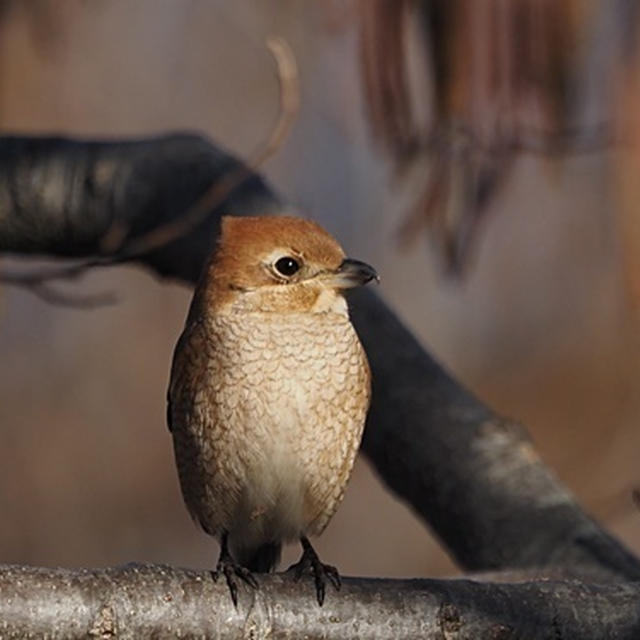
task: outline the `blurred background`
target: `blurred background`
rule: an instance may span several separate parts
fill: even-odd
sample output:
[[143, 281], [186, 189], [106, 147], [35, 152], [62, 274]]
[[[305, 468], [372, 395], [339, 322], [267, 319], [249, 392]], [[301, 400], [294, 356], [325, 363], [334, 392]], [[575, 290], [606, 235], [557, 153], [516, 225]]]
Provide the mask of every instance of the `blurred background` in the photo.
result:
[[[201, 132], [245, 159], [266, 137], [278, 112], [278, 83], [264, 42], [269, 33], [283, 36], [293, 48], [300, 70], [301, 108], [294, 130], [263, 172], [283, 196], [339, 237], [348, 253], [375, 265], [382, 277], [381, 292], [432, 353], [467, 386], [497, 411], [525, 422], [543, 456], [589, 511], [640, 553], [640, 516], [630, 496], [639, 479], [640, 419], [638, 309], [640, 287], [639, 140], [640, 72], [636, 56], [637, 16], [630, 3], [617, 0], [354, 1], [172, 0], [5, 0], [0, 3], [0, 124], [3, 134], [58, 134], [95, 138], [142, 136], [179, 129]], [[215, 543], [195, 527], [182, 504], [164, 412], [170, 357], [186, 313], [191, 291], [132, 267], [92, 273], [71, 290], [118, 293], [117, 305], [86, 311], [51, 306], [22, 289], [0, 288], [0, 562], [58, 566], [102, 566], [138, 560], [210, 568], [218, 555]], [[364, 459], [359, 460], [343, 505], [316, 547], [324, 559], [348, 575], [431, 576], [456, 573], [456, 568], [424, 525], [380, 484]], [[299, 555], [296, 547], [285, 555], [285, 563]]]

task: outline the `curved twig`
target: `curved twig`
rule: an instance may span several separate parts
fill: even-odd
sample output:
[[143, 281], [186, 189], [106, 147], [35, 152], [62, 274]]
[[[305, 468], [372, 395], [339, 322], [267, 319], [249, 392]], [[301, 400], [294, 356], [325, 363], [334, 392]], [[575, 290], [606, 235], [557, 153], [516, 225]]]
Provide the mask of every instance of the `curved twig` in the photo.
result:
[[82, 275], [92, 268], [108, 266], [128, 261], [163, 247], [183, 237], [205, 220], [207, 216], [228, 198], [234, 190], [253, 175], [255, 171], [277, 152], [289, 133], [299, 109], [300, 97], [297, 67], [294, 54], [285, 40], [278, 37], [269, 37], [266, 46], [274, 57], [280, 89], [280, 106], [277, 119], [267, 139], [251, 156], [247, 164], [237, 163], [226, 173], [217, 177], [197, 200], [181, 214], [141, 235], [134, 238], [129, 237], [131, 229], [123, 215], [115, 217], [100, 242], [98, 249], [99, 257], [62, 267], [39, 269], [24, 274], [0, 271], [0, 283], [25, 287], [41, 297], [47, 296], [50, 302], [75, 306], [98, 306], [102, 304], [111, 304], [114, 299], [112, 295], [106, 294], [74, 299], [54, 292], [45, 286], [46, 282], [59, 279], [72, 279]]

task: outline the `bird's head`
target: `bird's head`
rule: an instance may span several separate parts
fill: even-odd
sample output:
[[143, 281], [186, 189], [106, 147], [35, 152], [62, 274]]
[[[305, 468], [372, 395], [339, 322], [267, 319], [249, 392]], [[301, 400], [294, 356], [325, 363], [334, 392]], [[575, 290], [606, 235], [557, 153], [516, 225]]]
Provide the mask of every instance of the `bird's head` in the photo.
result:
[[217, 312], [270, 312], [323, 312], [330, 311], [347, 313], [343, 294], [345, 290], [378, 279], [376, 271], [365, 263], [347, 258], [338, 242], [317, 223], [294, 217], [266, 217], [223, 217], [218, 246], [202, 285], [207, 289], [207, 304], [213, 305]]

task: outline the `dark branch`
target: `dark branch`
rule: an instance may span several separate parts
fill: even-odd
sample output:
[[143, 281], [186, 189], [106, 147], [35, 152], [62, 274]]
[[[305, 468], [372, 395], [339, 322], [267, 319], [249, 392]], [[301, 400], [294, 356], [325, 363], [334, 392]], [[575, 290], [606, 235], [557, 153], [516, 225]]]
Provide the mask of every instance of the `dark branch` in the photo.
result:
[[640, 562], [583, 512], [567, 489], [561, 485], [537, 455], [523, 427], [496, 415], [457, 383], [424, 350], [386, 305], [369, 291], [360, 291], [352, 303], [352, 315], [372, 365], [374, 385], [373, 402], [363, 444], [363, 448], [385, 481], [429, 523], [463, 566], [473, 570], [512, 567], [590, 567], [612, 576], [640, 580]]
[[[107, 237], [117, 228], [120, 235], [120, 250], [158, 227], [179, 219], [202, 197], [211, 185], [243, 170], [244, 164], [197, 135], [178, 134], [143, 140], [111, 142], [80, 141], [58, 138], [0, 138], [0, 252], [76, 258], [106, 258], [101, 251]], [[215, 210], [186, 234], [162, 248], [136, 259], [161, 275], [194, 282], [197, 278], [216, 233], [220, 213], [274, 213], [282, 209], [279, 200], [257, 174], [251, 173]]]
[[583, 640], [613, 638], [634, 640], [640, 632], [639, 584], [586, 585], [576, 581], [535, 581], [520, 583], [495, 583], [466, 580], [391, 580], [346, 578], [340, 593], [330, 592], [322, 609], [316, 604], [310, 580], [296, 584], [289, 575], [259, 576], [260, 589], [243, 588], [235, 610], [224, 581], [214, 583], [210, 573], [155, 566], [130, 565], [122, 568], [77, 571], [12, 567], [0, 567], [0, 634], [5, 637], [87, 638], [154, 638], [159, 637], [256, 638], [360, 639], [393, 640], [404, 638], [475, 640], [484, 638], [515, 639], [579, 638]]

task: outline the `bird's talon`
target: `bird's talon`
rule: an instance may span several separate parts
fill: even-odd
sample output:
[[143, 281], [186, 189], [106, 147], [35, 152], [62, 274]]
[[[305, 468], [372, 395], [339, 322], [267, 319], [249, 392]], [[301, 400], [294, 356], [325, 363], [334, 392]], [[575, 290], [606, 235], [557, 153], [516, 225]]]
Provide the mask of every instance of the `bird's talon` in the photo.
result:
[[337, 591], [339, 591], [341, 587], [341, 580], [340, 575], [336, 567], [329, 565], [323, 565], [324, 571], [327, 577]]
[[306, 570], [310, 569], [313, 575], [316, 591], [317, 601], [321, 607], [324, 603], [327, 579], [333, 585], [336, 590], [340, 590], [341, 582], [339, 572], [334, 566], [323, 564], [308, 540], [304, 537], [300, 539], [303, 547], [303, 554], [300, 561], [288, 568], [287, 573], [293, 573], [293, 578], [297, 583]]
[[214, 581], [217, 581], [220, 573], [224, 573], [234, 606], [237, 607], [238, 597], [238, 585], [236, 577], [241, 579], [250, 586], [255, 589], [259, 589], [259, 584], [251, 572], [247, 569], [230, 561], [220, 562], [217, 569], [212, 574]]
[[216, 583], [221, 573], [224, 574], [234, 606], [237, 608], [238, 596], [238, 586], [236, 577], [238, 577], [255, 589], [259, 588], [259, 584], [250, 570], [236, 563], [228, 552], [226, 535], [221, 540], [221, 553], [215, 571], [212, 572], [212, 578]]
[[225, 570], [225, 575], [227, 584], [230, 591], [231, 596], [233, 604], [237, 609], [238, 599], [238, 590], [236, 581], [233, 577], [233, 572]]
[[240, 566], [235, 566], [235, 573], [243, 580], [248, 584], [255, 589], [259, 589], [259, 585], [253, 573], [244, 567]]
[[315, 562], [312, 561], [311, 565], [315, 583], [317, 599], [320, 606], [322, 606], [325, 598], [326, 586], [325, 587], [327, 579], [332, 584], [336, 591], [340, 590], [341, 582], [339, 574], [336, 568], [330, 565], [325, 565], [319, 561]]
[[299, 582], [302, 577], [307, 570], [311, 567], [311, 565], [307, 557], [303, 554], [303, 556], [299, 562], [293, 564], [287, 569], [285, 573], [293, 576], [294, 582]]

